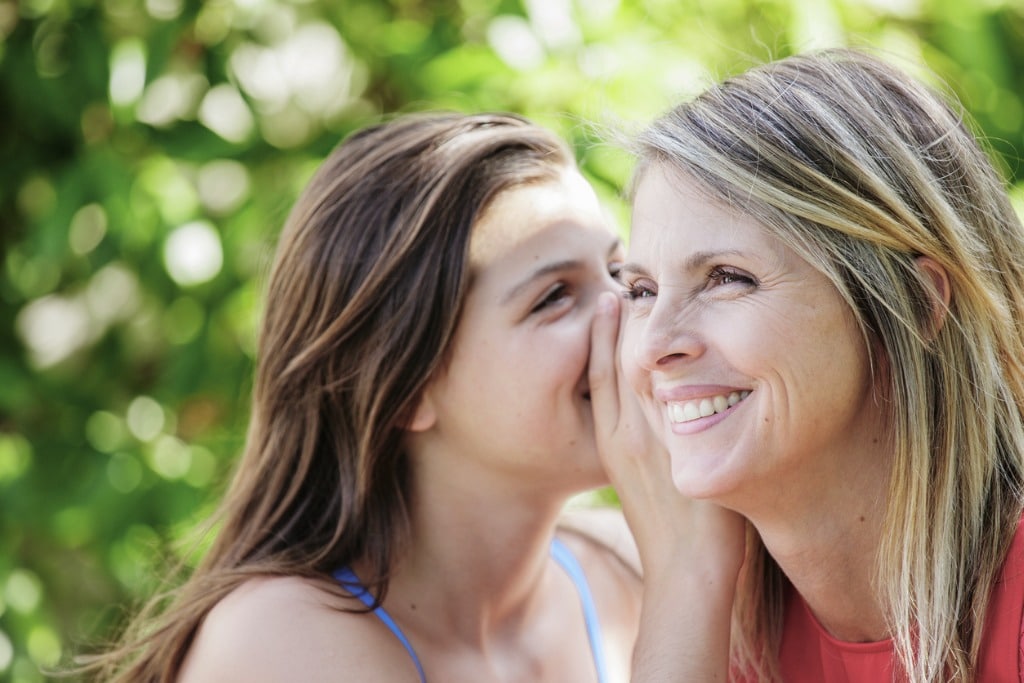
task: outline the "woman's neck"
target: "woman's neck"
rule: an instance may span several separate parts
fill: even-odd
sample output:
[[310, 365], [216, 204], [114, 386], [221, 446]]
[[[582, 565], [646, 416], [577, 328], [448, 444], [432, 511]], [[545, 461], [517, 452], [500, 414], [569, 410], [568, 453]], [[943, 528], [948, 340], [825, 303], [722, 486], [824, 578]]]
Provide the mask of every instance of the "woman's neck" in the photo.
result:
[[856, 473], [850, 472], [827, 479], [805, 482], [802, 487], [787, 487], [785, 499], [762, 511], [754, 511], [748, 516], [759, 532], [766, 548], [825, 629], [837, 639], [853, 642], [870, 642], [884, 639], [889, 636], [884, 607], [876, 583], [878, 555], [882, 537], [888, 484], [886, 458], [860, 461], [875, 462], [875, 466], [861, 466]]
[[766, 528], [760, 532], [768, 550], [821, 625], [836, 639], [851, 642], [872, 642], [885, 639], [890, 635], [883, 605], [875, 581], [880, 536], [877, 517], [856, 514], [852, 519], [837, 515], [825, 523], [799, 529], [796, 525], [788, 529]]

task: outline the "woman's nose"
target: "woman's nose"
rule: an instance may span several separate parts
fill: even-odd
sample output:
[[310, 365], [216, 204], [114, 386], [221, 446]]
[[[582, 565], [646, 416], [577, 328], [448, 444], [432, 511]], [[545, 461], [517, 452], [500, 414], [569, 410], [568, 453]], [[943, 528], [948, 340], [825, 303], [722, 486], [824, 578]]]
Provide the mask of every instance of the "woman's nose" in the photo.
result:
[[685, 306], [669, 301], [659, 301], [655, 303], [647, 316], [636, 318], [626, 324], [637, 326], [629, 336], [634, 342], [632, 351], [636, 364], [648, 371], [664, 371], [670, 369], [673, 365], [690, 361], [701, 356], [705, 349], [704, 343], [696, 328], [694, 311], [687, 311]]

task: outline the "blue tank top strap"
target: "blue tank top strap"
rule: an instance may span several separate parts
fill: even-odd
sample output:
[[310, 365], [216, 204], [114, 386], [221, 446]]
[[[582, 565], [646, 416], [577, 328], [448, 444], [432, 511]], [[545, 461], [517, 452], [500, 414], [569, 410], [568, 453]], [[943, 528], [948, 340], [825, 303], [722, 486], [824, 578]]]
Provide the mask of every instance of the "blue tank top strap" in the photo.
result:
[[374, 607], [374, 599], [361, 583], [356, 575], [347, 566], [332, 573], [334, 578], [355, 597], [372, 610], [373, 612], [396, 637], [409, 654], [417, 670], [421, 683], [426, 683], [426, 676], [420, 661], [410, 642], [389, 614], [380, 606]]
[[[590, 645], [597, 675], [598, 683], [608, 683], [603, 643], [598, 615], [589, 586], [582, 568], [578, 561], [568, 548], [559, 539], [553, 539], [550, 551], [552, 557], [566, 572], [576, 587], [581, 603]], [[420, 661], [416, 653], [408, 639], [391, 617], [381, 606], [374, 607], [374, 598], [365, 588], [354, 573], [347, 566], [332, 573], [334, 578], [347, 590], [367, 607], [372, 609], [373, 614], [393, 633], [409, 654], [417, 670], [421, 683], [426, 683], [426, 676]]]
[[565, 570], [575, 585], [582, 605], [586, 627], [599, 683], [606, 683], [608, 679], [605, 661], [605, 654], [600, 625], [597, 612], [589, 586], [582, 568], [578, 561], [568, 548], [556, 538], [552, 540], [551, 555]]

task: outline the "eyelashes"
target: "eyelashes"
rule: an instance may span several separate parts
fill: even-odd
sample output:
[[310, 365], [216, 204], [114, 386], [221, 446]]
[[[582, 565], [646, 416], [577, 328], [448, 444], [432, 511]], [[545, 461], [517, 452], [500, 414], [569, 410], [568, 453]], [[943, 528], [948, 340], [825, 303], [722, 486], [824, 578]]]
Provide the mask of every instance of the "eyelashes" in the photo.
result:
[[630, 284], [623, 283], [623, 289], [622, 296], [628, 301], [632, 301], [649, 298], [655, 296], [655, 290], [649, 286], [641, 284], [641, 280]]
[[[586, 287], [572, 278], [568, 278], [567, 281], [558, 281], [551, 286], [534, 305], [530, 311], [531, 315], [559, 305], [573, 298], [580, 291], [579, 287]], [[607, 268], [609, 275], [618, 282], [622, 282], [619, 275], [623, 264], [619, 261], [608, 262]]]
[[711, 269], [708, 279], [722, 286], [735, 284], [739, 284], [753, 286], [758, 284], [757, 280], [749, 274], [743, 271], [733, 268], [722, 266], [716, 266]]
[[561, 302], [570, 295], [570, 289], [564, 284], [558, 283], [545, 293], [544, 297], [530, 310], [531, 314], [540, 312], [548, 308]]
[[[727, 266], [714, 266], [707, 273], [705, 282], [694, 293], [711, 292], [718, 288], [739, 289], [752, 289], [757, 287], [760, 283], [754, 276], [742, 270]], [[637, 277], [633, 279], [624, 278], [621, 273], [616, 273], [615, 278], [623, 287], [622, 296], [628, 301], [649, 299], [657, 296], [657, 283], [652, 279], [645, 277]]]

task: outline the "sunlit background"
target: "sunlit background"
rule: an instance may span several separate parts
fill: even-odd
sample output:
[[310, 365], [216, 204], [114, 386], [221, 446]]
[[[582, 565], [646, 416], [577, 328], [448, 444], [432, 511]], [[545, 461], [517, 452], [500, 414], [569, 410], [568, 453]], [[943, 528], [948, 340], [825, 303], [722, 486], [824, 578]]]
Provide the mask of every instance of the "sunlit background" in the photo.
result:
[[345, 134], [385, 113], [425, 109], [514, 110], [555, 128], [572, 142], [584, 169], [625, 231], [627, 214], [618, 195], [630, 172], [630, 158], [607, 141], [609, 131], [629, 131], [702, 86], [754, 63], [813, 47], [855, 44], [877, 48], [963, 100], [1020, 199], [1024, 142], [1024, 3], [1001, 0], [436, 0], [308, 0], [0, 0], [0, 541], [0, 680], [28, 683], [111, 631], [130, 602], [147, 593], [221, 490], [243, 440], [261, 288], [275, 238], [290, 204], [319, 161]]

